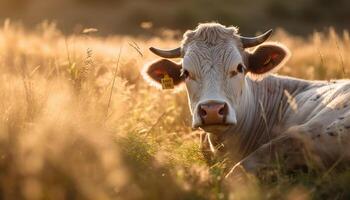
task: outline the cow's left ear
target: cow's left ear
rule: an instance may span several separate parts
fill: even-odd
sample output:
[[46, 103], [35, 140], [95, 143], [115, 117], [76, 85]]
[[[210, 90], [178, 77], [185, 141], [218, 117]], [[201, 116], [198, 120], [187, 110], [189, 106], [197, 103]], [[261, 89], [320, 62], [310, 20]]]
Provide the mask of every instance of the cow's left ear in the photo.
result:
[[281, 66], [288, 60], [290, 56], [290, 52], [287, 47], [286, 47], [281, 44], [275, 43], [268, 43], [258, 46], [252, 53], [248, 53], [248, 67], [247, 65], [248, 71], [249, 71], [254, 74], [262, 74], [270, 72], [277, 69]]
[[173, 79], [173, 83], [175, 86], [178, 85], [184, 81], [184, 77], [181, 74], [182, 65], [171, 61], [167, 59], [160, 59], [144, 67], [143, 74], [144, 79], [148, 80], [152, 85], [157, 87], [160, 88], [161, 86], [161, 80], [167, 75], [171, 78]]

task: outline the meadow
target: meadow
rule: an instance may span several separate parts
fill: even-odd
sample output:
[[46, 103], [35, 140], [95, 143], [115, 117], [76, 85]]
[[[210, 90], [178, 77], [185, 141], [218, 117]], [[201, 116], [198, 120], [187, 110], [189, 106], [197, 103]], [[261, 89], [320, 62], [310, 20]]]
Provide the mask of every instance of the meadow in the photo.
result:
[[[143, 79], [140, 73], [144, 64], [158, 58], [147, 50], [151, 46], [169, 48], [177, 46], [180, 41], [174, 38], [170, 30], [157, 37], [100, 36], [96, 29], [86, 29], [79, 34], [65, 35], [52, 23], [45, 22], [34, 28], [27, 29], [20, 25], [7, 20], [0, 28], [0, 191], [1, 199], [100, 199], [254, 199], [350, 199], [350, 171], [329, 169], [325, 172], [303, 172], [287, 173], [278, 168], [258, 178], [248, 174], [244, 180], [239, 179], [224, 181], [226, 164], [225, 160], [210, 163], [206, 162], [199, 147], [201, 131], [189, 128], [191, 120], [185, 90], [158, 90], [148, 85]], [[293, 55], [291, 60], [277, 73], [307, 79], [318, 79], [327, 80], [350, 77], [350, 40], [349, 31], [337, 33], [330, 27], [328, 31], [315, 33], [303, 38], [291, 35], [281, 29], [276, 30], [271, 40], [283, 43], [290, 48]]]

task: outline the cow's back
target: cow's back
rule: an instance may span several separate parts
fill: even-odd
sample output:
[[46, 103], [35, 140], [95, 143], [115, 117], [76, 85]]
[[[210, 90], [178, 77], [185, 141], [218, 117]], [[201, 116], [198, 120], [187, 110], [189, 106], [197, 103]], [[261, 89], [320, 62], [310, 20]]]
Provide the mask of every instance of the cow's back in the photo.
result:
[[335, 82], [328, 82], [321, 85], [318, 83], [301, 93], [295, 96], [295, 101], [297, 105], [297, 110], [288, 109], [287, 118], [285, 125], [287, 130], [291, 128], [301, 137], [309, 149], [322, 157], [325, 162], [333, 162], [339, 158], [343, 157], [350, 160], [350, 80], [342, 80]]
[[336, 118], [341, 116], [349, 112], [350, 108], [350, 80], [346, 81], [333, 82], [333, 83], [328, 82], [322, 83], [316, 82], [315, 85], [311, 85], [302, 92], [299, 93], [294, 96], [292, 101], [296, 106], [289, 106], [285, 114], [285, 125], [283, 126], [289, 127], [294, 125], [309, 124], [320, 123], [324, 125], [332, 123]]

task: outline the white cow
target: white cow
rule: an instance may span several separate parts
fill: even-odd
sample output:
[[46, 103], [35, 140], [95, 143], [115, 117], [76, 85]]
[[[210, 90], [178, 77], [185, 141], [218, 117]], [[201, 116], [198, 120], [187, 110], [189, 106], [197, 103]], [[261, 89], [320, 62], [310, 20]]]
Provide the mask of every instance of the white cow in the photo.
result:
[[[208, 133], [206, 140], [210, 149], [214, 153], [229, 151], [238, 145], [240, 154], [249, 155], [242, 163], [248, 169], [254, 169], [266, 165], [271, 159], [271, 149], [288, 150], [286, 157], [294, 150], [300, 149], [298, 143], [307, 144], [307, 148], [311, 154], [318, 155], [323, 163], [331, 163], [340, 158], [350, 158], [350, 151], [345, 147], [348, 147], [350, 131], [350, 80], [341, 80], [332, 82], [322, 81], [311, 81], [271, 74], [283, 65], [290, 56], [290, 52], [284, 45], [277, 43], [263, 43], [271, 34], [271, 30], [257, 37], [251, 38], [239, 36], [236, 27], [226, 27], [217, 23], [200, 24], [195, 30], [186, 31], [180, 47], [172, 50], [162, 50], [154, 48], [149, 48], [152, 52], [164, 58], [182, 58], [182, 63], [176, 63], [167, 59], [160, 59], [145, 67], [144, 77], [155, 85], [159, 85], [164, 75], [168, 75], [173, 79], [175, 86], [185, 82], [188, 95], [190, 108], [193, 117], [192, 124], [194, 128], [200, 127]], [[246, 48], [257, 46], [253, 51], [247, 51]], [[270, 158], [262, 158], [262, 154]]]

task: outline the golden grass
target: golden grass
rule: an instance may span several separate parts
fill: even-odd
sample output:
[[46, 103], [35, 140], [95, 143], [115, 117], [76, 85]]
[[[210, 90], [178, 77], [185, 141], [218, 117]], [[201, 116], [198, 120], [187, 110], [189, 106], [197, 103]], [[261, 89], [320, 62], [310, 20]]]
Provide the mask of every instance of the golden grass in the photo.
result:
[[[190, 130], [190, 114], [187, 107], [187, 99], [184, 91], [175, 92], [157, 90], [147, 85], [140, 75], [142, 65], [157, 58], [147, 50], [149, 46], [174, 47], [180, 42], [170, 38], [152, 38], [146, 39], [117, 36], [104, 38], [98, 37], [89, 32], [85, 34], [65, 36], [51, 24], [45, 23], [32, 30], [26, 30], [8, 21], [0, 29], [0, 113], [0, 189], [2, 197], [6, 199], [179, 199], [223, 199], [235, 197], [241, 199], [281, 197], [287, 194], [289, 199], [297, 198], [301, 192], [305, 198], [313, 194], [313, 187], [293, 182], [281, 175], [277, 182], [269, 183], [269, 187], [263, 186], [252, 176], [246, 185], [234, 184], [226, 188], [222, 186], [223, 170], [221, 163], [211, 166], [206, 163], [199, 149], [199, 132]], [[323, 79], [348, 78], [350, 74], [350, 47], [349, 32], [339, 36], [331, 29], [326, 33], [316, 33], [306, 39], [292, 36], [279, 30], [272, 39], [286, 44], [294, 54], [287, 66], [281, 69], [280, 73], [308, 79]]]

